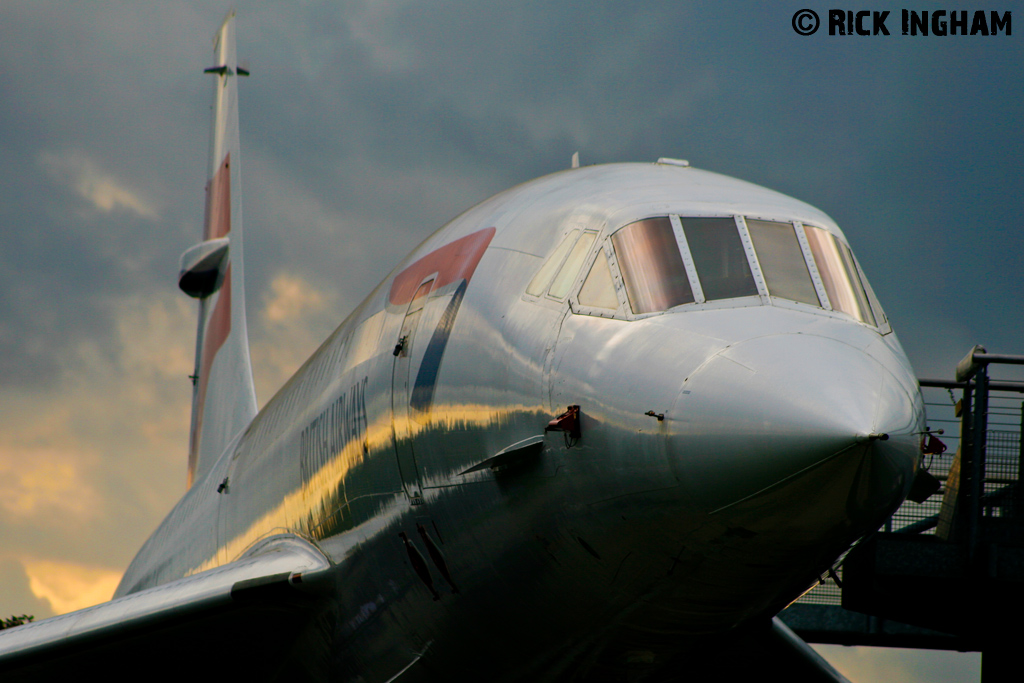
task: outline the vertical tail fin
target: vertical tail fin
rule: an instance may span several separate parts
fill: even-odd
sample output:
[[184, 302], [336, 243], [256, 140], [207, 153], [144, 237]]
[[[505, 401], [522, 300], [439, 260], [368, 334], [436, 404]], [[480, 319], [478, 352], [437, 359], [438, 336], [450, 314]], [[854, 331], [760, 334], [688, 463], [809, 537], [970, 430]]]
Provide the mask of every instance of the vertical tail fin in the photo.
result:
[[206, 472], [234, 436], [249, 424], [257, 411], [245, 315], [240, 193], [237, 79], [249, 73], [237, 67], [234, 27], [234, 11], [226, 17], [214, 40], [215, 65], [205, 71], [215, 76], [213, 113], [203, 241], [187, 250], [181, 257], [179, 285], [183, 291], [199, 300], [200, 307], [197, 337], [188, 469], [188, 486]]

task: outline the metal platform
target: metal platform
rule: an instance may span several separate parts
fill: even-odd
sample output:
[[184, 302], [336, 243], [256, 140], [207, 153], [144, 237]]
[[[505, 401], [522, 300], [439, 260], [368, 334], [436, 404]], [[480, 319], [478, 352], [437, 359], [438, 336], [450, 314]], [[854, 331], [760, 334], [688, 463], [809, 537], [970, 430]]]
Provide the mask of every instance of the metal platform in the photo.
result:
[[1024, 356], [994, 355], [977, 346], [958, 364], [956, 380], [920, 380], [927, 409], [929, 430], [947, 446], [947, 451], [923, 456], [926, 474], [919, 477], [921, 503], [907, 500], [884, 527], [851, 550], [822, 582], [779, 616], [807, 642], [982, 652], [982, 676], [985, 683], [1020, 679], [1013, 648], [1024, 638], [1024, 507], [1024, 489], [1018, 482], [1024, 463], [1024, 382], [994, 381], [989, 376], [990, 364], [1024, 364]]

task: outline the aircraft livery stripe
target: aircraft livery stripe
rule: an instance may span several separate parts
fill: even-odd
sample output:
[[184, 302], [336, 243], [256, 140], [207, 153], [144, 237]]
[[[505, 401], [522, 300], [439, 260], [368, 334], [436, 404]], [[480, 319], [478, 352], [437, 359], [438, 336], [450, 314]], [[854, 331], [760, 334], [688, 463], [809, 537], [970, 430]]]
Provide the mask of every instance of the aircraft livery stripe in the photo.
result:
[[404, 306], [412, 301], [416, 292], [425, 279], [432, 274], [437, 273], [431, 291], [461, 280], [469, 281], [497, 229], [492, 227], [483, 229], [456, 240], [431, 252], [414, 262], [394, 278], [389, 294], [389, 304], [397, 306]]
[[230, 152], [225, 157], [220, 167], [207, 184], [207, 196], [204, 232], [204, 240], [216, 239], [226, 236], [231, 230], [230, 162]]
[[468, 283], [465, 279], [458, 287], [441, 318], [426, 348], [415, 382], [409, 406], [414, 410], [422, 412], [428, 411], [431, 405], [441, 360], [452, 329]]
[[191, 486], [198, 462], [198, 456], [202, 432], [204, 408], [211, 367], [214, 358], [230, 334], [231, 326], [231, 265], [229, 264], [225, 273], [224, 283], [220, 291], [213, 311], [210, 316], [203, 345], [202, 356], [199, 369], [199, 384], [196, 415], [192, 427], [188, 467], [188, 485]]

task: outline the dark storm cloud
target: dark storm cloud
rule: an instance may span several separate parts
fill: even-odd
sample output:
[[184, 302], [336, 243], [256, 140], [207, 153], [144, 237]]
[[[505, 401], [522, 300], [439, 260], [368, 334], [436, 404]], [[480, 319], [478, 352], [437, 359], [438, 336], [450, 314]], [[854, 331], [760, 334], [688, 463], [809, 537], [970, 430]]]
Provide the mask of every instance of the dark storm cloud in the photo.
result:
[[[83, 338], [97, 339], [106, 347], [112, 323], [111, 297], [172, 281], [176, 256], [185, 241], [174, 234], [180, 229], [178, 186], [201, 187], [203, 168], [183, 170], [195, 160], [185, 158], [181, 148], [195, 147], [197, 159], [204, 143], [191, 144], [176, 128], [201, 125], [204, 113], [176, 105], [182, 79], [158, 62], [165, 45], [147, 46], [131, 23], [147, 17], [106, 6], [91, 7], [10, 3], [0, 9], [0, 94], [5, 105], [0, 110], [0, 221], [4, 242], [0, 254], [0, 369], [7, 384], [45, 384], [53, 380], [70, 345]], [[120, 189], [142, 198], [144, 205], [101, 204]]]

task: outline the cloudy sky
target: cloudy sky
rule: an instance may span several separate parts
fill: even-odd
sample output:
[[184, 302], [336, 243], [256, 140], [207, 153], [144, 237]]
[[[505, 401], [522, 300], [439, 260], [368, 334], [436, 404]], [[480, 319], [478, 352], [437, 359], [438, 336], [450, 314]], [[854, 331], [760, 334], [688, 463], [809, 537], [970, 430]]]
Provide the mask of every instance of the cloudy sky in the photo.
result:
[[[239, 57], [253, 75], [241, 83], [242, 167], [249, 321], [258, 394], [263, 403], [318, 343], [412, 246], [461, 210], [508, 186], [566, 167], [577, 149], [584, 164], [676, 157], [793, 195], [826, 211], [843, 227], [920, 376], [950, 376], [957, 360], [976, 342], [1002, 353], [1024, 353], [1020, 213], [1024, 99], [1021, 95], [1022, 26], [1011, 36], [902, 37], [898, 4], [887, 5], [890, 36], [798, 36], [790, 26], [794, 11], [809, 6], [826, 18], [828, 6], [811, 2], [532, 2], [376, 0], [237, 1]], [[209, 127], [211, 37], [229, 7], [221, 1], [3, 0], [0, 10], [0, 614], [30, 612], [42, 617], [107, 599], [134, 552], [184, 490], [195, 306], [175, 288], [178, 255], [200, 237]], [[955, 680], [977, 679], [978, 657], [830, 649], [828, 655], [856, 679]]]

